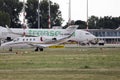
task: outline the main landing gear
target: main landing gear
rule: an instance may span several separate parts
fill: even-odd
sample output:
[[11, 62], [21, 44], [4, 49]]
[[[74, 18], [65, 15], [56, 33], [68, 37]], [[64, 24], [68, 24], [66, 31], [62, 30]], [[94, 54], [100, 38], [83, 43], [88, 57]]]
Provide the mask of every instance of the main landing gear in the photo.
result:
[[11, 48], [10, 46], [9, 51], [12, 52], [12, 47]]
[[43, 48], [36, 47], [35, 52], [36, 50], [36, 52], [40, 50], [41, 51], [43, 51]]
[[0, 47], [2, 43], [1, 44], [2, 41], [0, 39]]

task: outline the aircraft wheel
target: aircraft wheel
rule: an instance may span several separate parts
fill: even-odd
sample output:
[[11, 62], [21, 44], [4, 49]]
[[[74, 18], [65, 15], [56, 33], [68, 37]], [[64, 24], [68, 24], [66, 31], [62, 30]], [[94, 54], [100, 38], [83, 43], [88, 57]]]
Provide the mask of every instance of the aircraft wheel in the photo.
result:
[[12, 47], [10, 47], [9, 50], [10, 51], [12, 52]]
[[38, 51], [38, 47], [34, 50], [37, 51]]
[[43, 48], [39, 48], [40, 51], [43, 51]]

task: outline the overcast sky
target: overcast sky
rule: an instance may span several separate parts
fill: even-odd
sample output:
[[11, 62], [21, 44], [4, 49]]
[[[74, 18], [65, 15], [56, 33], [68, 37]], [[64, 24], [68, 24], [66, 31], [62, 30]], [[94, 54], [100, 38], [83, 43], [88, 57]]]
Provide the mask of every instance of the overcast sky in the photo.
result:
[[[102, 16], [100, 17], [107, 16], [112, 16], [116, 17], [120, 16], [120, 0], [88, 0], [88, 16], [91, 17], [89, 16], [94, 15], [99, 17]], [[82, 20], [86, 21], [87, 17], [87, 7], [86, 9], [87, 4], [87, 0], [71, 0], [71, 16], [72, 20]], [[69, 0], [50, 0], [57, 3], [60, 5], [60, 9], [62, 12], [62, 17], [65, 19], [63, 20], [68, 20], [68, 6]]]
[[[116, 17], [120, 16], [120, 0], [88, 0], [88, 16], [91, 17], [89, 16], [94, 15], [100, 17], [100, 16], [102, 17], [107, 16], [111, 16]], [[86, 21], [87, 19], [87, 7], [86, 9], [87, 4], [87, 0], [71, 0], [71, 19], [74, 20], [81, 20]], [[64, 23], [68, 21], [68, 6], [69, 0], [52, 0], [50, 1], [55, 2], [59, 4], [60, 6], [60, 11], [62, 12], [62, 16], [65, 21]]]

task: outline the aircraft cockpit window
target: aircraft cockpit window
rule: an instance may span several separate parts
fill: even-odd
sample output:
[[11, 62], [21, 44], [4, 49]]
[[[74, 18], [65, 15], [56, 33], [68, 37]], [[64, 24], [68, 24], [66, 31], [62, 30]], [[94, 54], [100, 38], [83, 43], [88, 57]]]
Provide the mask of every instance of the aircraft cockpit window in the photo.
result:
[[16, 42], [16, 38], [15, 40], [12, 41]]
[[91, 35], [89, 33], [85, 33], [87, 35]]
[[19, 41], [19, 38], [13, 40], [14, 42]]
[[16, 39], [12, 40], [15, 42], [18, 40]]
[[17, 38], [17, 41], [19, 41], [19, 38]]

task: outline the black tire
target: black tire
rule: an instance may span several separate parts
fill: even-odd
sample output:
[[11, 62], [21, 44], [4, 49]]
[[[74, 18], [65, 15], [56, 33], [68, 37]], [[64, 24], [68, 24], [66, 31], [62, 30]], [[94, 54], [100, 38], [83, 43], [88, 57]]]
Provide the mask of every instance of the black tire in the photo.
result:
[[34, 50], [37, 52], [38, 51], [38, 47]]
[[40, 51], [43, 51], [43, 48], [39, 48]]
[[10, 46], [9, 51], [12, 52], [12, 47], [11, 48]]

